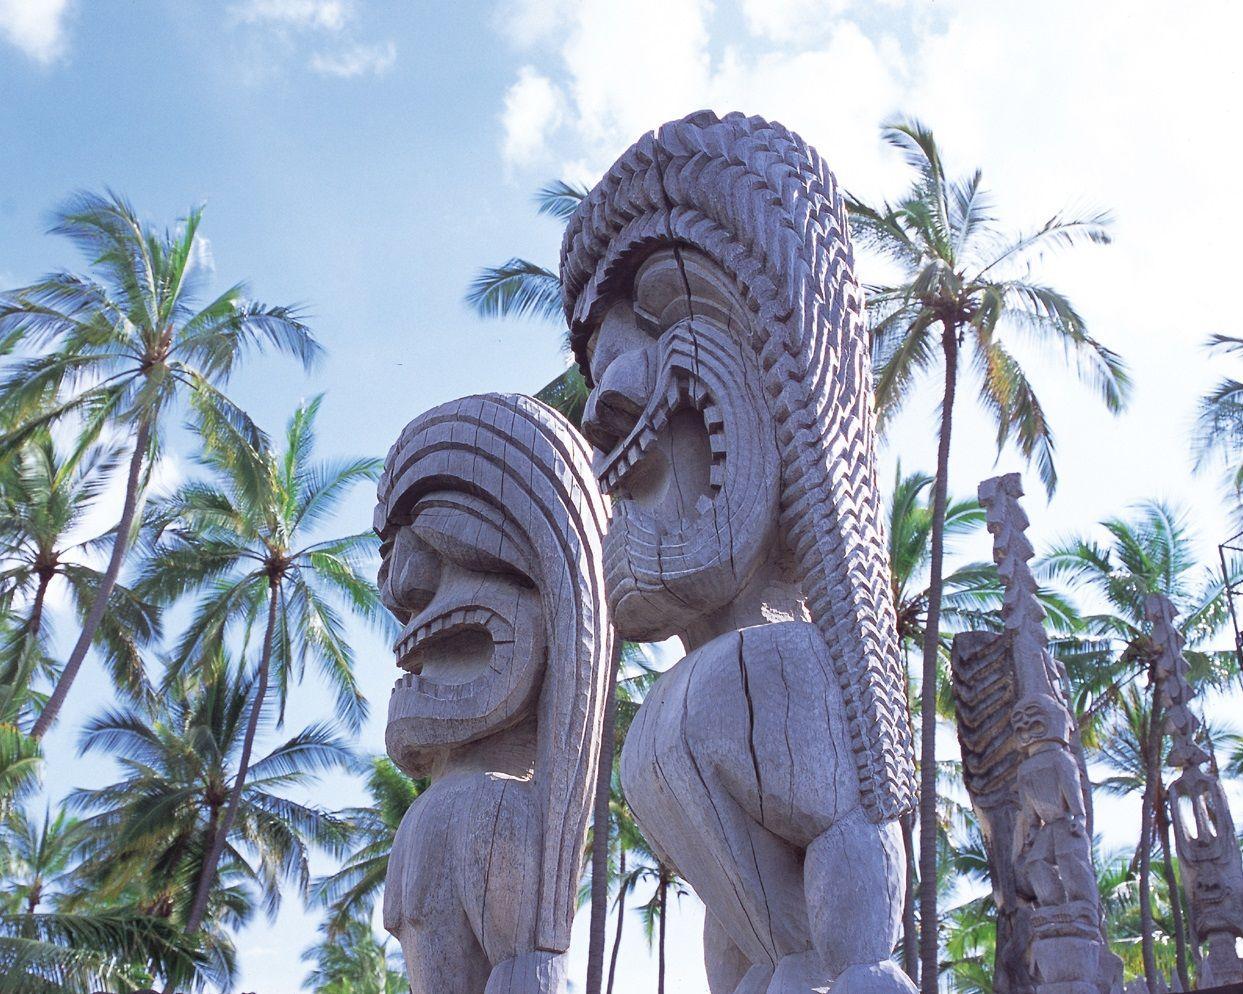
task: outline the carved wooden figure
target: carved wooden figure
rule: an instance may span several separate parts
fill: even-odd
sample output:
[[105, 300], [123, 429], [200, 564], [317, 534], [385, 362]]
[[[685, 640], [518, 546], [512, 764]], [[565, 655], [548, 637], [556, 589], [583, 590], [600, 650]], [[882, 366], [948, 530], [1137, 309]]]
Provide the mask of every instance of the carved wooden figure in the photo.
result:
[[897, 819], [912, 806], [915, 784], [904, 674], [899, 659], [875, 466], [869, 349], [843, 206], [832, 175], [816, 152], [784, 127], [755, 118], [700, 112], [646, 135], [621, 157], [580, 206], [566, 229], [561, 270], [573, 349], [591, 386], [583, 428], [596, 450], [596, 472], [614, 505], [604, 548], [606, 588], [619, 634], [641, 641], [679, 636], [687, 653], [651, 690], [627, 736], [621, 769], [628, 802], [659, 855], [689, 881], [706, 905], [705, 955], [711, 994], [805, 994], [833, 983], [838, 994], [910, 992], [913, 986], [890, 958], [898, 936], [905, 863]]
[[1173, 740], [1168, 762], [1183, 769], [1168, 789], [1172, 819], [1183, 884], [1189, 903], [1193, 941], [1208, 945], [1195, 982], [1198, 989], [1243, 982], [1243, 962], [1237, 952], [1237, 939], [1243, 936], [1243, 866], [1227, 798], [1215, 771], [1204, 769], [1211, 759], [1194, 740], [1200, 723], [1188, 706], [1195, 694], [1187, 678], [1188, 665], [1182, 653], [1183, 639], [1176, 627], [1174, 606], [1165, 595], [1151, 594], [1145, 606], [1157, 655], [1154, 668], [1159, 705], [1165, 713], [1165, 729]]
[[443, 405], [412, 421], [391, 449], [379, 487], [375, 526], [382, 539], [381, 591], [386, 604], [405, 626], [395, 648], [401, 675], [390, 700], [386, 740], [388, 754], [406, 773], [433, 780], [402, 820], [390, 859], [384, 902], [384, 924], [402, 943], [413, 994], [549, 994], [566, 990], [565, 962], [593, 791], [612, 637], [604, 598], [601, 534], [607, 516], [582, 439], [561, 417], [531, 398], [484, 394]]
[[1105, 944], [1098, 889], [1091, 857], [1091, 799], [1077, 732], [1065, 701], [1062, 670], [1049, 652], [1035, 580], [1027, 563], [1034, 551], [1025, 533], [1028, 521], [1017, 499], [1023, 494], [1019, 475], [1011, 474], [984, 481], [978, 491], [994, 541], [993, 555], [1005, 589], [1002, 634], [966, 633], [955, 637], [951, 658], [966, 785], [983, 828], [998, 911], [995, 981], [998, 993], [1038, 991], [1042, 994], [1110, 994], [1121, 989], [1121, 963]]

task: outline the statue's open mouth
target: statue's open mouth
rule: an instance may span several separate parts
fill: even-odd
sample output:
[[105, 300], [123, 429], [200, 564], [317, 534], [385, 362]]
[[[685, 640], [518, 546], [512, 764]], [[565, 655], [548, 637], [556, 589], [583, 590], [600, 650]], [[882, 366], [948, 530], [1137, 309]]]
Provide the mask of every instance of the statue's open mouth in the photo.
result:
[[597, 474], [604, 492], [613, 498], [630, 503], [649, 516], [658, 527], [685, 522], [709, 510], [725, 479], [725, 432], [721, 409], [702, 381], [679, 369], [674, 371], [664, 392], [647, 405], [637, 424], [599, 467]]
[[413, 686], [416, 680], [443, 685], [465, 684], [481, 675], [489, 667], [497, 642], [513, 640], [509, 623], [493, 611], [480, 607], [466, 607], [441, 611], [430, 617], [425, 612], [410, 622], [394, 646], [398, 667], [407, 673], [397, 681], [394, 689]]

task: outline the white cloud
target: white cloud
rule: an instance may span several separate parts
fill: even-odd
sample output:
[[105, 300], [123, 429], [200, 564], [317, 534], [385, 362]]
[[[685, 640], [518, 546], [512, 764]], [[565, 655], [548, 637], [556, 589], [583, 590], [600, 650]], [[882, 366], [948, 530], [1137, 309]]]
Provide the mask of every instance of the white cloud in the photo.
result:
[[395, 42], [390, 41], [386, 43], [373, 45], [359, 44], [331, 53], [317, 53], [310, 59], [310, 66], [314, 71], [322, 74], [344, 78], [350, 78], [368, 74], [378, 75], [388, 71], [395, 64], [397, 53]]
[[511, 0], [496, 10], [493, 21], [496, 30], [516, 46], [525, 48], [554, 39], [566, 22], [573, 9], [575, 0]]
[[289, 27], [339, 31], [352, 16], [352, 4], [346, 0], [246, 0], [246, 2], [235, 4], [231, 9], [233, 16], [241, 23], [279, 25]]
[[741, 0], [742, 9], [749, 30], [756, 36], [775, 42], [790, 43], [820, 34], [831, 21], [852, 5], [852, 0]]
[[[610, 0], [585, 0], [569, 6], [550, 0], [529, 0], [527, 5], [557, 16], [556, 72], [565, 82], [554, 83], [549, 74], [525, 67], [505, 94], [505, 154], [508, 164], [522, 166], [528, 153], [549, 137], [550, 129], [562, 123], [581, 157], [562, 165], [561, 174], [569, 179], [586, 175], [621, 151], [631, 141], [655, 122], [684, 113], [705, 87], [709, 66], [707, 56], [707, 19], [712, 9], [711, 0], [635, 0], [623, 5]], [[544, 130], [533, 134], [523, 130], [533, 117], [539, 120]]]
[[[246, 0], [231, 6], [230, 11], [235, 24], [251, 26], [262, 35], [263, 46], [270, 48], [276, 43], [290, 53], [306, 53], [313, 43], [307, 39], [332, 37], [331, 47], [324, 47], [322, 40], [306, 59], [306, 65], [314, 72], [324, 75], [345, 78], [383, 74], [395, 65], [397, 50], [395, 42], [370, 43], [356, 40], [354, 26], [358, 13], [355, 0]], [[268, 72], [260, 72], [260, 79]]]
[[191, 250], [188, 262], [188, 269], [193, 272], [199, 272], [203, 275], [210, 276], [214, 274], [216, 270], [213, 248], [210, 238], [200, 234], [196, 234]]
[[502, 121], [505, 132], [503, 151], [506, 161], [514, 165], [523, 166], [531, 164], [545, 147], [550, 134], [561, 122], [563, 115], [563, 97], [559, 89], [547, 78], [528, 66], [520, 68], [518, 80], [505, 92]]
[[38, 62], [48, 64], [60, 57], [65, 51], [64, 22], [69, 0], [0, 0], [0, 35]]

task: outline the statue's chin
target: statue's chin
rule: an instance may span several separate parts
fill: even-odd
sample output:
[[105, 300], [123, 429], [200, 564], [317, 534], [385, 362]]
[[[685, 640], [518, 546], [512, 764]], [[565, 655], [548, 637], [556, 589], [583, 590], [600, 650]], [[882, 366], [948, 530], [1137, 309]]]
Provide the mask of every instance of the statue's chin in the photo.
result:
[[658, 642], [674, 636], [685, 624], [679, 626], [675, 619], [664, 619], [664, 612], [660, 612], [661, 618], [657, 621], [654, 600], [665, 599], [642, 594], [632, 589], [621, 594], [617, 600], [610, 603], [614, 625], [619, 635], [628, 640], [642, 642]]
[[447, 746], [439, 746], [429, 747], [424, 744], [416, 744], [418, 737], [408, 726], [410, 722], [407, 718], [388, 722], [385, 732], [385, 740], [386, 752], [396, 765], [408, 775], [416, 779], [429, 777], [450, 750]]

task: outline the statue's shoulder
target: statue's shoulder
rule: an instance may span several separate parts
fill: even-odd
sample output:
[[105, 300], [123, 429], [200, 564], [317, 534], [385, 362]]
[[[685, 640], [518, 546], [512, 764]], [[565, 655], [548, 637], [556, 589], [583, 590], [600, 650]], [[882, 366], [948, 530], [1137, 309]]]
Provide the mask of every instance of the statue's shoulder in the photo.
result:
[[707, 664], [725, 658], [737, 661], [740, 657], [750, 666], [770, 660], [775, 663], [813, 660], [818, 661], [828, 657], [822, 633], [814, 624], [804, 621], [784, 621], [748, 627], [723, 634], [688, 654], [685, 661], [697, 660]]

